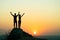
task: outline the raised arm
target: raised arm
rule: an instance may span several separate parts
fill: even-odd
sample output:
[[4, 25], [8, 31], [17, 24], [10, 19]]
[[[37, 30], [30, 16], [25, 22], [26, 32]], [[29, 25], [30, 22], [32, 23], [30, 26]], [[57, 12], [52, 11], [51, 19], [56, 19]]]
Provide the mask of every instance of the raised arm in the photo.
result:
[[16, 16], [18, 16], [20, 12], [18, 12], [18, 15]]
[[14, 16], [12, 13], [12, 12], [9, 13], [13, 16]]
[[25, 14], [24, 12], [23, 15], [21, 17]]

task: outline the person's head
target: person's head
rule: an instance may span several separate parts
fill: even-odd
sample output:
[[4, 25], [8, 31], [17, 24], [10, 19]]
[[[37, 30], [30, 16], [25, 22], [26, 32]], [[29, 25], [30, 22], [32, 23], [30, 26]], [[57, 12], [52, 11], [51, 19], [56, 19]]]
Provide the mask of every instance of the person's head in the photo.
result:
[[18, 15], [20, 15], [19, 12]]
[[18, 15], [20, 15], [20, 12], [18, 12]]
[[16, 15], [16, 13], [13, 14]]

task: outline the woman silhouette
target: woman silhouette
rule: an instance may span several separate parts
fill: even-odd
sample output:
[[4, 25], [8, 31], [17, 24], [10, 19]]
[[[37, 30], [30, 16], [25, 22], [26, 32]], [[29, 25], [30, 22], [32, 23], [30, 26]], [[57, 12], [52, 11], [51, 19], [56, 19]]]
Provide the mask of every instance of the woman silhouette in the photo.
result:
[[22, 16], [20, 15], [22, 14], [19, 14], [21, 12], [18, 12], [18, 27], [19, 29], [21, 25], [21, 17], [25, 14], [24, 12]]

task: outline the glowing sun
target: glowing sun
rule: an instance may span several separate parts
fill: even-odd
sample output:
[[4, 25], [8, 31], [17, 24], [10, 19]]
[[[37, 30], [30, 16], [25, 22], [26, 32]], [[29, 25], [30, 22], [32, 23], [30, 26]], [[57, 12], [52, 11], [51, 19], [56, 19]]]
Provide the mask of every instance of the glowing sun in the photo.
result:
[[36, 32], [33, 33], [36, 35]]

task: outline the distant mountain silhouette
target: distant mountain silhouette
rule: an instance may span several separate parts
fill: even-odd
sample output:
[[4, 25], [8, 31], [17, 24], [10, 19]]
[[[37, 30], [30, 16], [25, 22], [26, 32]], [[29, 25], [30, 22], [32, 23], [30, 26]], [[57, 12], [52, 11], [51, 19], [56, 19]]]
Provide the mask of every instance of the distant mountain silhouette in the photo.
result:
[[12, 29], [12, 30], [9, 35], [8, 34], [7, 40], [36, 40], [34, 39], [39, 40], [47, 40], [45, 39], [39, 39], [35, 38], [31, 35], [25, 32], [20, 28], [16, 28]]

